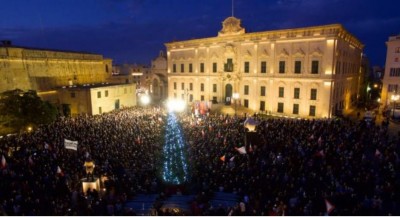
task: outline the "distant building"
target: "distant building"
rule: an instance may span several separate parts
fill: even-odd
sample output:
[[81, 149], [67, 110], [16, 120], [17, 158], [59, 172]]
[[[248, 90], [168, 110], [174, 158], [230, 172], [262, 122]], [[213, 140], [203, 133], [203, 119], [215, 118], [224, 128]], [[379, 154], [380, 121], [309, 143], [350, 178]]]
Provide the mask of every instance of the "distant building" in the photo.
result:
[[239, 19], [233, 17], [229, 17], [223, 21], [223, 27], [216, 37], [166, 43], [168, 64], [168, 97], [182, 99], [188, 102], [202, 101], [209, 102], [228, 103], [233, 102], [233, 93], [239, 93], [238, 102], [245, 107], [249, 108], [256, 112], [267, 112], [280, 115], [299, 117], [332, 117], [336, 110], [349, 109], [356, 104], [359, 96], [361, 74], [360, 67], [363, 46], [360, 41], [344, 29], [342, 25], [338, 24], [293, 29], [246, 33]]
[[[0, 92], [16, 89], [29, 90], [35, 90], [43, 100], [49, 101], [57, 106], [63, 115], [63, 111], [71, 111], [71, 114], [78, 114], [81, 112], [91, 114], [98, 114], [89, 106], [97, 106], [95, 98], [91, 97], [85, 99], [95, 100], [90, 102], [86, 101], [78, 102], [81, 98], [79, 90], [75, 95], [79, 97], [66, 100], [65, 95], [62, 90], [69, 88], [87, 87], [83, 89], [93, 90], [93, 86], [106, 89], [110, 82], [113, 68], [111, 59], [103, 58], [103, 55], [81, 52], [65, 51], [46, 49], [30, 48], [12, 45], [10, 41], [2, 41], [0, 48]], [[109, 108], [114, 107], [117, 99], [113, 96], [119, 96], [119, 92], [114, 94], [110, 93], [110, 97], [102, 100], [104, 111], [110, 111]], [[136, 102], [135, 93], [131, 95], [132, 100]], [[109, 91], [113, 91], [116, 86], [113, 85]], [[83, 108], [84, 104], [89, 107]], [[124, 83], [128, 83], [125, 78]], [[75, 109], [74, 105], [78, 105]]]
[[381, 101], [386, 107], [394, 102], [390, 99], [392, 99], [392, 95], [399, 95], [400, 93], [399, 87], [400, 81], [400, 35], [395, 36], [390, 36], [388, 41], [386, 42], [387, 50], [385, 69], [385, 71], [382, 83], [383, 83], [381, 97]]
[[131, 81], [137, 85], [137, 94], [149, 94], [154, 104], [167, 98], [167, 87], [168, 83], [167, 78], [167, 60], [165, 55], [163, 51], [160, 51], [159, 56], [152, 60], [150, 67], [144, 65], [130, 64], [117, 65], [113, 66], [113, 71], [115, 71], [111, 79], [112, 83], [119, 82], [124, 82], [131, 83]]
[[159, 56], [153, 60], [152, 61], [151, 70], [150, 68], [150, 73], [148, 76], [148, 80], [150, 84], [148, 87], [150, 94], [155, 101], [161, 101], [166, 99], [168, 94], [168, 90], [167, 69], [167, 59], [163, 51], [160, 51]]

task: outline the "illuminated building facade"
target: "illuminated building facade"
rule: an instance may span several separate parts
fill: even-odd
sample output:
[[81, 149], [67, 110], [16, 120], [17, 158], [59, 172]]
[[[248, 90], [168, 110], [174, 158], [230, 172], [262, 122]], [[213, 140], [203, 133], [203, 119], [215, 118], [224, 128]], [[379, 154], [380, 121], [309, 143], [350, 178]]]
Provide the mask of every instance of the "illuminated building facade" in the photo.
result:
[[7, 90], [18, 88], [24, 90], [28, 90], [45, 91], [52, 90], [58, 87], [76, 85], [106, 82], [111, 75], [112, 65], [112, 59], [103, 59], [102, 55], [87, 53], [29, 48], [14, 46], [9, 42], [4, 41], [0, 48], [0, 92]]
[[[107, 90], [112, 72], [112, 60], [104, 58], [102, 55], [79, 52], [29, 48], [17, 46], [13, 46], [10, 41], [2, 41], [2, 45], [0, 45], [0, 92], [16, 89], [27, 90], [35, 90], [42, 99], [50, 102], [56, 105], [61, 113], [76, 115], [81, 113], [94, 114], [99, 113], [97, 109], [91, 107], [97, 107], [97, 100], [101, 103], [103, 108], [102, 112], [110, 111], [110, 108], [114, 108], [119, 107], [117, 103], [128, 106], [137, 101], [134, 91], [130, 96], [131, 99], [127, 100], [125, 95], [118, 92], [114, 93], [115, 88], [119, 85], [114, 84], [110, 85], [110, 97], [99, 100], [95, 97], [81, 96], [81, 92], [91, 93], [94, 89], [94, 86]], [[77, 92], [65, 94], [66, 89], [73, 89], [76, 88]], [[78, 91], [79, 87], [85, 87], [83, 92]], [[92, 90], [88, 92], [85, 90]], [[118, 96], [122, 97], [120, 100]], [[86, 100], [93, 100], [89, 102]]]
[[382, 83], [381, 102], [382, 103], [387, 106], [394, 103], [392, 99], [396, 99], [396, 97], [391, 97], [400, 94], [399, 84], [400, 86], [400, 35], [396, 36], [392, 36], [388, 38], [390, 39], [386, 42], [387, 50], [387, 54], [386, 58], [385, 71]]
[[223, 23], [223, 27], [216, 37], [166, 43], [168, 64], [168, 97], [182, 99], [188, 102], [201, 101], [211, 101], [221, 103], [234, 103], [232, 97], [234, 93], [238, 93], [240, 104], [257, 112], [265, 112], [284, 116], [303, 117], [332, 117], [337, 110], [349, 109], [356, 104], [360, 89], [359, 83], [361, 75], [360, 68], [363, 45], [339, 24], [292, 29], [249, 33], [241, 26], [241, 21], [234, 17], [228, 17]]
[[63, 107], [62, 109], [67, 109], [62, 113], [68, 113], [72, 116], [75, 116], [79, 114], [84, 114], [95, 115], [100, 114], [125, 107], [133, 106], [137, 105], [135, 94], [136, 89], [136, 85], [133, 83], [127, 84], [108, 84], [104, 85], [100, 84], [96, 85], [88, 85], [71, 87], [67, 87], [57, 90], [59, 99], [62, 99], [63, 105], [69, 105], [68, 108]]

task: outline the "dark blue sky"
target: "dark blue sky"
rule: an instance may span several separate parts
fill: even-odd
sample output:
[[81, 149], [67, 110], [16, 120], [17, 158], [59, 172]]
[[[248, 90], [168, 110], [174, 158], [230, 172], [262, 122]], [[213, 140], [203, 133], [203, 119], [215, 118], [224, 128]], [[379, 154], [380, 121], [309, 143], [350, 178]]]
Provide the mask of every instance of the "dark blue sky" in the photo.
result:
[[[151, 59], [155, 58], [161, 50], [165, 50], [164, 43], [174, 40], [182, 40], [216, 36], [221, 27], [221, 22], [227, 17], [231, 15], [231, 0], [76, 0], [0, 0], [0, 40], [8, 39], [12, 40], [14, 45], [89, 52], [101, 54], [106, 57], [114, 59], [114, 63], [133, 63], [150, 64]], [[235, 9], [233, 14], [241, 20], [246, 30], [251, 32], [339, 23], [343, 24], [345, 28], [358, 38], [365, 46], [364, 50], [373, 65], [385, 65], [386, 49], [385, 43], [390, 35], [400, 34], [400, 0], [234, 0]]]

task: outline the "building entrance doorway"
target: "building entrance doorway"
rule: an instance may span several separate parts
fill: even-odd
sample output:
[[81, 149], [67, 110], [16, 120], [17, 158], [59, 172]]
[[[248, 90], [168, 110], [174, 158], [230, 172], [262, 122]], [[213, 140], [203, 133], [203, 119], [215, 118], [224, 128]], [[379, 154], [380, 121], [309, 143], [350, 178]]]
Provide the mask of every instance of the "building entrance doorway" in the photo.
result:
[[232, 94], [232, 89], [233, 89], [231, 84], [226, 84], [225, 89], [225, 103], [226, 105], [230, 105], [231, 104]]

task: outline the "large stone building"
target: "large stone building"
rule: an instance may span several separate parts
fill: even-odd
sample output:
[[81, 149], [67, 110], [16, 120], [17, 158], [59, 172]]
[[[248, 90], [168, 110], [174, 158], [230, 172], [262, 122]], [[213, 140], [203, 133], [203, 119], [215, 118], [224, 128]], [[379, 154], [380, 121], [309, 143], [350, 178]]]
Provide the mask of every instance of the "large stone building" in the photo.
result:
[[21, 47], [11, 45], [10, 42], [4, 41], [0, 48], [0, 92], [7, 90], [18, 88], [24, 90], [48, 91], [63, 86], [80, 85], [92, 83], [100, 83], [105, 82], [111, 75], [112, 63], [112, 59], [106, 59], [101, 55], [88, 53], [42, 49]]
[[[64, 94], [66, 88], [76, 88], [85, 87], [86, 90], [95, 91], [93, 88], [87, 88], [95, 86], [99, 88], [106, 88], [111, 79], [112, 71], [112, 60], [105, 58], [101, 55], [81, 52], [65, 51], [31, 48], [16, 46], [12, 45], [10, 41], [2, 41], [0, 48], [0, 92], [16, 89], [27, 90], [35, 90], [41, 98], [54, 104], [59, 108], [61, 113], [70, 113], [74, 115], [81, 113], [98, 114], [97, 110], [93, 110], [91, 105], [96, 105], [95, 101], [89, 103], [85, 102], [76, 102], [83, 97], [77, 97], [73, 103], [70, 97]], [[109, 100], [101, 100], [105, 108], [102, 112], [109, 111], [111, 107], [115, 108], [115, 104], [117, 99], [112, 97], [119, 95], [111, 93], [116, 87], [116, 84], [112, 84], [110, 95]], [[134, 92], [131, 97], [133, 102], [137, 102]], [[78, 92], [83, 92], [77, 90], [77, 96], [80, 96]], [[131, 101], [125, 105], [132, 105]], [[95, 98], [88, 97], [84, 100]], [[88, 107], [83, 108], [84, 104]], [[125, 84], [126, 82], [120, 82]]]
[[386, 42], [387, 50], [387, 54], [386, 58], [385, 71], [382, 83], [381, 101], [384, 105], [388, 107], [392, 107], [394, 103], [399, 103], [399, 99], [398, 95], [400, 94], [399, 83], [400, 85], [400, 35], [395, 36], [388, 37], [390, 39]]
[[292, 29], [247, 33], [241, 25], [241, 21], [234, 17], [228, 17], [223, 23], [223, 27], [216, 37], [166, 43], [168, 64], [168, 98], [180, 98], [189, 102], [198, 101], [230, 102], [234, 93], [238, 93], [240, 104], [257, 112], [267, 112], [281, 115], [299, 117], [332, 117], [337, 110], [348, 109], [355, 105], [360, 91], [359, 82], [361, 76], [360, 67], [363, 45], [339, 24]]

